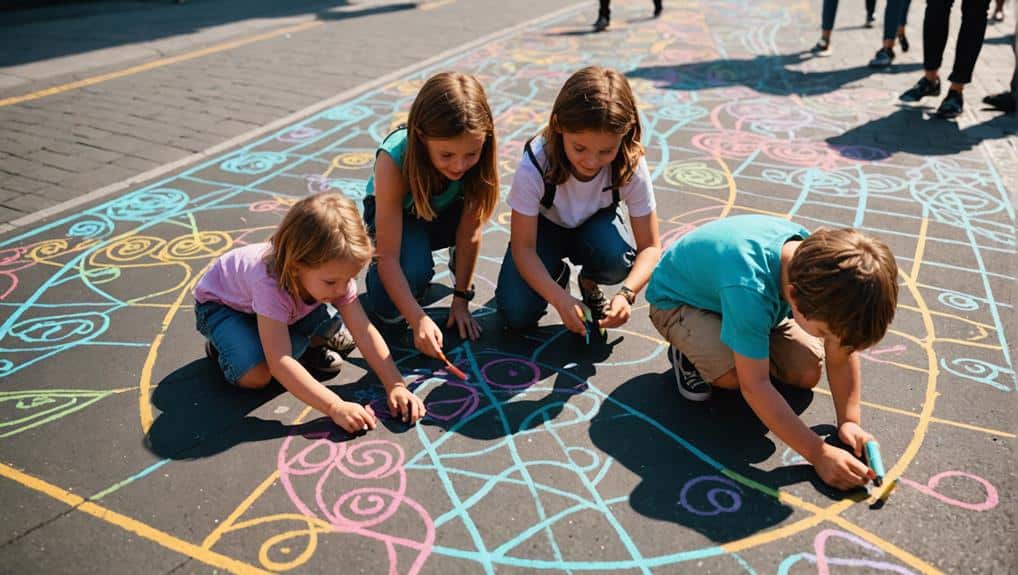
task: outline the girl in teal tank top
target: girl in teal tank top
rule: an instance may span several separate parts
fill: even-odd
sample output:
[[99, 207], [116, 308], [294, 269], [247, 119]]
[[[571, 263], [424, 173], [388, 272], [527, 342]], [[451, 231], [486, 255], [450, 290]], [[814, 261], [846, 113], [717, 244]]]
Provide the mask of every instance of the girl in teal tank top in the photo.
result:
[[415, 348], [429, 356], [442, 359], [442, 330], [425, 312], [420, 304], [436, 271], [432, 251], [451, 247], [450, 267], [456, 279], [447, 327], [456, 326], [462, 338], [478, 339], [481, 329], [467, 307], [473, 296], [473, 276], [480, 248], [481, 230], [498, 203], [498, 181], [494, 122], [482, 85], [472, 76], [447, 71], [428, 78], [412, 104], [406, 125], [389, 134], [377, 150], [374, 172], [367, 185], [363, 214], [370, 234], [376, 239], [376, 260], [370, 265], [366, 279], [367, 297], [377, 318], [386, 323], [407, 322], [413, 331]]

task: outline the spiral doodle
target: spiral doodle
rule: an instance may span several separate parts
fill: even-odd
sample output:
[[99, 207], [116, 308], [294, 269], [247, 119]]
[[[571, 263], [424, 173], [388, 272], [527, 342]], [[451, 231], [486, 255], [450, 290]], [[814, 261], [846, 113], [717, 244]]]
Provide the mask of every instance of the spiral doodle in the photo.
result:
[[980, 306], [978, 300], [971, 296], [957, 292], [951, 291], [946, 291], [939, 294], [937, 298], [940, 302], [954, 309], [962, 311], [976, 311]]
[[151, 255], [160, 250], [167, 242], [161, 238], [149, 236], [129, 235], [118, 239], [107, 245], [101, 250], [94, 253], [90, 258], [90, 265], [100, 265], [104, 259], [116, 264], [120, 264], [138, 260]]
[[144, 222], [155, 218], [164, 217], [180, 209], [188, 203], [189, 197], [186, 193], [180, 190], [171, 188], [157, 188], [148, 190], [144, 189], [127, 195], [113, 202], [105, 210], [106, 217], [114, 221], [133, 221]]
[[1011, 387], [996, 381], [1001, 374], [1014, 375], [1014, 371], [985, 361], [968, 358], [953, 359], [950, 363], [941, 358], [940, 366], [947, 371], [957, 376], [990, 386], [1001, 391], [1012, 391]]
[[186, 234], [172, 239], [160, 251], [158, 258], [165, 261], [181, 261], [190, 259], [215, 257], [229, 250], [233, 245], [233, 239], [225, 232], [215, 231], [201, 231], [196, 233]]
[[370, 108], [362, 105], [352, 104], [343, 104], [329, 109], [322, 114], [322, 118], [333, 121], [342, 122], [355, 122], [371, 116], [372, 112]]
[[75, 222], [68, 229], [66, 233], [67, 237], [84, 238], [97, 238], [108, 234], [112, 232], [114, 228], [114, 223], [105, 218], [98, 218], [96, 219], [87, 219]]
[[278, 135], [276, 140], [288, 143], [303, 143], [311, 140], [323, 132], [322, 130], [308, 126], [297, 126], [288, 132]]
[[701, 150], [730, 159], [741, 159], [760, 149], [768, 141], [767, 137], [751, 133], [732, 130], [728, 131], [702, 132], [693, 136], [691, 142], [693, 146]]
[[265, 152], [252, 152], [244, 153], [229, 159], [221, 163], [219, 167], [224, 171], [237, 174], [255, 175], [264, 173], [276, 166], [284, 163], [288, 160], [286, 154], [275, 152], [263, 151]]
[[[733, 513], [739, 510], [742, 504], [741, 494], [742, 490], [735, 482], [725, 477], [717, 475], [706, 475], [687, 481], [682, 487], [678, 504], [691, 513], [701, 516], [712, 516], [724, 513]], [[712, 507], [707, 509], [701, 509], [693, 506], [688, 500], [689, 491], [696, 485], [707, 481], [720, 483], [726, 487], [716, 487], [709, 489], [706, 493], [706, 498]], [[722, 497], [729, 501], [722, 501]]]
[[670, 183], [677, 186], [686, 186], [703, 189], [722, 189], [728, 187], [728, 182], [724, 172], [699, 161], [670, 162], [665, 170], [663, 178]]
[[928, 206], [933, 211], [946, 213], [951, 215], [971, 218], [985, 216], [997, 213], [1003, 210], [1004, 206], [1000, 199], [975, 188], [955, 185], [934, 184], [918, 186], [914, 189], [913, 195], [916, 200]]

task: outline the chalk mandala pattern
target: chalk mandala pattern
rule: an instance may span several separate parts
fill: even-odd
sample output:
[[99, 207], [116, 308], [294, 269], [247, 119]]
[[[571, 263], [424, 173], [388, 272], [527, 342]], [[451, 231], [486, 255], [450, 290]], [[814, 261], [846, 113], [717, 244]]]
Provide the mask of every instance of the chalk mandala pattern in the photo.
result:
[[[265, 240], [288, 207], [303, 195], [335, 190], [361, 202], [376, 145], [406, 113], [413, 93], [435, 71], [452, 68], [476, 73], [490, 95], [499, 135], [504, 196], [525, 140], [541, 128], [558, 87], [581, 63], [597, 61], [629, 73], [641, 104], [647, 149], [666, 244], [707, 221], [741, 213], [766, 213], [795, 219], [808, 227], [853, 225], [886, 240], [900, 259], [902, 299], [895, 326], [879, 347], [863, 354], [868, 370], [914, 391], [906, 405], [867, 405], [915, 431], [886, 446], [890, 478], [901, 478], [902, 490], [929, 498], [931, 504], [975, 514], [998, 509], [997, 482], [965, 471], [912, 469], [928, 431], [969, 427], [968, 432], [1013, 437], [980, 427], [977, 411], [953, 408], [939, 420], [934, 407], [961, 397], [980, 404], [1009, 404], [1018, 390], [1005, 327], [1013, 311], [1014, 212], [993, 165], [978, 148], [944, 157], [897, 153], [870, 144], [827, 141], [889, 110], [890, 93], [862, 86], [850, 90], [836, 75], [798, 71], [780, 38], [809, 5], [774, 7], [733, 0], [668, 8], [660, 21], [623, 26], [609, 35], [584, 38], [566, 33], [585, 19], [574, 12], [544, 27], [466, 53], [326, 111], [160, 182], [6, 239], [0, 246], [0, 300], [8, 311], [0, 329], [0, 439], [11, 443], [118, 397], [135, 396], [142, 433], [160, 416], [148, 400], [163, 375], [177, 368], [158, 360], [171, 339], [193, 337], [189, 290], [213, 258], [238, 245]], [[778, 573], [829, 572], [834, 565], [902, 573], [927, 572], [944, 558], [915, 555], [863, 526], [853, 499], [820, 497], [814, 489], [786, 489], [767, 472], [702, 446], [700, 436], [625, 388], [643, 385], [661, 397], [668, 375], [665, 348], [643, 313], [617, 335], [623, 349], [586, 372], [568, 361], [568, 336], [550, 327], [525, 351], [461, 344], [449, 356], [472, 377], [466, 383], [425, 367], [408, 346], [395, 346], [407, 381], [430, 409], [426, 423], [396, 437], [383, 432], [348, 441], [299, 431], [303, 413], [283, 438], [267, 476], [195, 546], [238, 562], [231, 569], [326, 570], [344, 555], [376, 558], [361, 568], [387, 573], [524, 571], [653, 573], [713, 560], [720, 569]], [[79, 371], [104, 369], [86, 359], [114, 349], [136, 382], [113, 389], [37, 389], [31, 384], [52, 363], [73, 362]], [[487, 227], [477, 280], [480, 292], [491, 295], [509, 230], [504, 206]], [[794, 541], [802, 550], [771, 566], [753, 554], [776, 541]], [[358, 396], [385, 416], [381, 389], [368, 385]], [[147, 341], [130, 336], [139, 322], [156, 327]], [[627, 440], [611, 433], [619, 421], [638, 436]], [[242, 555], [237, 543], [254, 541], [258, 554]], [[665, 522], [659, 534], [648, 533], [647, 518]], [[780, 457], [782, 466], [803, 463], [793, 452]], [[637, 453], [652, 447], [660, 456], [648, 461]], [[621, 14], [638, 10], [633, 1], [617, 8]], [[102, 381], [100, 371], [78, 381]], [[441, 264], [435, 282], [448, 281]], [[31, 472], [32, 459], [15, 463]]]

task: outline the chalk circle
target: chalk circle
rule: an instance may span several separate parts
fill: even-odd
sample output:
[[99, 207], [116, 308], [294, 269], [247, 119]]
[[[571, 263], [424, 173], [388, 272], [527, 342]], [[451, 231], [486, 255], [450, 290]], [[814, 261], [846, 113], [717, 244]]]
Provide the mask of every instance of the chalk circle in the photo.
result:
[[670, 162], [666, 167], [663, 174], [664, 179], [669, 183], [678, 186], [685, 186], [702, 189], [723, 189], [729, 186], [724, 172], [701, 161], [680, 161], [678, 162]]
[[[960, 471], [946, 471], [931, 477], [925, 485], [902, 477], [901, 482], [923, 493], [950, 505], [971, 511], [986, 511], [997, 506], [999, 502], [999, 496], [995, 487], [987, 480], [972, 474]], [[983, 501], [972, 503], [950, 497], [936, 490], [942, 480], [956, 477], [970, 479], [980, 484], [985, 491], [985, 497]]]
[[[698, 516], [714, 516], [723, 513], [733, 513], [739, 510], [742, 504], [741, 489], [735, 482], [723, 476], [717, 475], [705, 475], [687, 481], [681, 489], [679, 503], [684, 509]], [[689, 492], [694, 486], [707, 481], [720, 483], [726, 487], [714, 487], [707, 490], [706, 495], [707, 500], [713, 508], [707, 509], [701, 509], [693, 506], [688, 499]]]
[[78, 238], [95, 238], [104, 235], [113, 231], [114, 225], [108, 220], [104, 218], [100, 219], [87, 219], [76, 222], [69, 227], [66, 233], [67, 236]]
[[141, 190], [127, 195], [108, 206], [105, 213], [107, 218], [114, 221], [131, 221], [148, 222], [155, 218], [166, 216], [178, 210], [187, 204], [190, 198], [186, 193], [180, 190], [171, 188], [157, 188], [155, 189]]
[[941, 183], [934, 183], [917, 188], [913, 193], [914, 198], [936, 212], [945, 212], [952, 215], [968, 217], [989, 215], [999, 212], [1003, 209], [1003, 204], [998, 198], [974, 188]]
[[826, 170], [816, 167], [800, 168], [792, 173], [787, 177], [790, 184], [800, 188], [807, 188], [812, 193], [838, 197], [858, 197], [859, 191], [859, 184], [857, 179], [851, 174], [846, 171], [832, 170]]
[[284, 153], [263, 151], [259, 152], [244, 153], [230, 158], [221, 163], [218, 167], [227, 172], [248, 175], [254, 175], [261, 174], [268, 171], [278, 165], [286, 162], [288, 156]]
[[216, 257], [229, 250], [233, 245], [233, 240], [227, 233], [220, 231], [202, 231], [194, 233], [185, 234], [171, 240], [159, 253], [159, 259], [171, 261], [179, 261], [202, 258]]
[[69, 245], [66, 239], [54, 239], [44, 241], [37, 244], [30, 249], [27, 255], [32, 261], [42, 261], [55, 257], [68, 250]]
[[692, 145], [701, 150], [729, 159], [741, 159], [760, 149], [768, 141], [766, 137], [748, 132], [729, 130], [705, 132], [697, 133], [691, 140]]
[[800, 107], [791, 107], [782, 105], [782, 100], [774, 98], [772, 99], [738, 100], [731, 102], [724, 106], [724, 110], [730, 115], [737, 119], [771, 131], [790, 131], [809, 125], [815, 121], [815, 115], [809, 111]]
[[845, 146], [829, 146], [835, 150], [844, 158], [859, 162], [877, 162], [885, 160], [890, 157], [890, 153], [883, 149], [871, 146], [855, 145], [849, 145]]
[[668, 105], [662, 106], [654, 110], [654, 114], [661, 119], [676, 121], [692, 121], [706, 116], [710, 113], [704, 108], [688, 104], [678, 104], [674, 105]]
[[372, 113], [371, 109], [363, 105], [351, 104], [343, 104], [329, 109], [322, 113], [321, 117], [328, 120], [342, 122], [354, 122], [369, 117]]
[[[581, 471], [587, 472], [596, 469], [600, 463], [600, 458], [596, 452], [590, 449], [579, 447], [568, 447], [566, 451], [571, 462]], [[580, 461], [577, 455], [583, 456], [587, 461]]]
[[331, 164], [335, 167], [342, 169], [360, 169], [372, 163], [374, 159], [374, 154], [370, 152], [361, 151], [359, 152], [348, 152], [335, 156]]
[[980, 308], [980, 304], [974, 297], [957, 292], [950, 291], [939, 294], [937, 298], [939, 302], [952, 308], [962, 311], [974, 311]]
[[503, 389], [520, 390], [528, 388], [537, 383], [540, 378], [540, 369], [532, 361], [513, 358], [505, 358], [491, 361], [483, 366], [481, 370], [482, 375], [487, 383], [494, 387]]
[[92, 312], [82, 312], [82, 313], [54, 316], [37, 317], [21, 321], [11, 326], [7, 334], [31, 345], [31, 347], [18, 349], [44, 350], [62, 348], [90, 340], [105, 332], [109, 325], [109, 318], [103, 314]]
[[154, 253], [166, 245], [166, 241], [158, 237], [137, 235], [130, 235], [119, 239], [107, 245], [100, 251], [93, 253], [88, 262], [93, 265], [102, 265], [104, 258], [117, 264], [125, 263], [141, 259]]

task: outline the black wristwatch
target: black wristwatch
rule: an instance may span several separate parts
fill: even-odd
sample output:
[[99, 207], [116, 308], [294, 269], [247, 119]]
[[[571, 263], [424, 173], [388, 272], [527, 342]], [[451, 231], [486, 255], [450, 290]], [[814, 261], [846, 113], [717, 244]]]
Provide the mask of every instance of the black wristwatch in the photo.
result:
[[475, 296], [475, 290], [473, 284], [468, 290], [464, 291], [453, 289], [453, 295], [468, 302], [472, 301]]
[[619, 289], [617, 295], [622, 295], [627, 301], [631, 306], [635, 303], [636, 298], [636, 294], [633, 290], [623, 284]]

